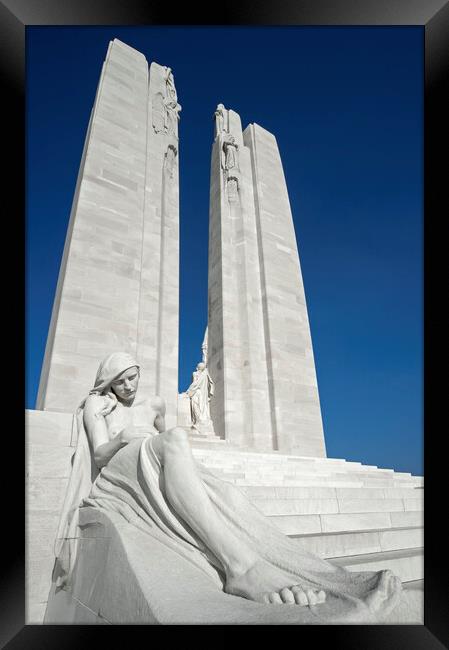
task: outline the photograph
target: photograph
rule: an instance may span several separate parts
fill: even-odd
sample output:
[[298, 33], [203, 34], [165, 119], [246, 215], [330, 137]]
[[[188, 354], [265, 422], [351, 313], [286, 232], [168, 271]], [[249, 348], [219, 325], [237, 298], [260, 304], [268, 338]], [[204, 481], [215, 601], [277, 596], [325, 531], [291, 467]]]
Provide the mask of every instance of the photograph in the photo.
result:
[[182, 624], [424, 625], [423, 299], [424, 95], [423, 26], [278, 26], [55, 26], [35, 25], [26, 29], [26, 625]]

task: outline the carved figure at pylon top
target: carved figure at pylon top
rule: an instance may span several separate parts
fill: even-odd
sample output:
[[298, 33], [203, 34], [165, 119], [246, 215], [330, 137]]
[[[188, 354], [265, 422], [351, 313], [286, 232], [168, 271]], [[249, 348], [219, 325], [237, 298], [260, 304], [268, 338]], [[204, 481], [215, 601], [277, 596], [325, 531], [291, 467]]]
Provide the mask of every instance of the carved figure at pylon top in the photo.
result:
[[214, 113], [215, 123], [215, 133], [214, 140], [223, 133], [228, 132], [229, 128], [228, 112], [224, 105], [220, 103], [217, 107]]

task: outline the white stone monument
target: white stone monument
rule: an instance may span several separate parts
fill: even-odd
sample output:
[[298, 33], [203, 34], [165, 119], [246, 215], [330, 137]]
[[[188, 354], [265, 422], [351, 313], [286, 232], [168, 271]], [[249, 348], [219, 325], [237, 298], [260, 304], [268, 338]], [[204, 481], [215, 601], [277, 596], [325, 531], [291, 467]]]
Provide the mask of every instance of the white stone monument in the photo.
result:
[[[63, 256], [42, 373], [37, 408], [27, 412], [26, 623], [52, 623], [206, 623], [295, 622], [292, 607], [276, 608], [253, 615], [255, 603], [242, 599], [232, 602], [202, 571], [194, 572], [190, 556], [174, 570], [170, 545], [161, 544], [154, 526], [154, 547], [143, 556], [147, 582], [142, 581], [142, 550], [149, 537], [115, 512], [89, 520], [89, 509], [83, 509], [81, 532], [84, 548], [75, 598], [51, 585], [54, 540], [79, 434], [74, 411], [95, 378], [98, 361], [112, 351], [127, 350], [141, 363], [141, 392], [149, 396], [159, 394], [167, 403], [166, 428], [194, 421], [205, 440], [190, 439], [195, 460], [240, 486], [281, 532], [298, 537], [303, 549], [360, 569], [360, 553], [368, 569], [394, 568], [406, 582], [422, 578], [422, 478], [337, 459], [326, 458], [310, 332], [294, 229], [280, 157], [274, 136], [255, 124], [242, 132], [239, 115], [219, 104], [215, 113], [215, 140], [212, 153], [209, 250], [209, 296], [208, 325], [202, 347], [202, 358], [188, 393], [177, 395], [179, 238], [178, 233], [178, 124], [180, 108], [171, 69], [152, 63], [149, 69], [144, 55], [115, 39], [108, 49], [87, 134]], [[262, 454], [253, 450], [284, 452]], [[160, 484], [151, 483], [156, 495]]]
[[260, 126], [251, 123], [243, 132], [238, 114], [219, 104], [215, 113], [215, 138], [212, 149], [209, 239], [209, 371], [215, 383], [215, 395], [210, 407], [215, 429], [231, 443], [262, 450], [275, 450], [307, 456], [326, 457], [320, 406], [310, 330], [295, 233], [281, 160], [275, 137]]
[[88, 128], [63, 255], [41, 376], [37, 404], [38, 409], [72, 413], [92, 380], [98, 360], [113, 350], [122, 349], [136, 355], [142, 366], [143, 389], [150, 394], [164, 395], [167, 405], [167, 423], [173, 426], [176, 422], [178, 383], [179, 228], [178, 135], [179, 106], [171, 69], [153, 62], [149, 67], [144, 55], [115, 38], [109, 46]]

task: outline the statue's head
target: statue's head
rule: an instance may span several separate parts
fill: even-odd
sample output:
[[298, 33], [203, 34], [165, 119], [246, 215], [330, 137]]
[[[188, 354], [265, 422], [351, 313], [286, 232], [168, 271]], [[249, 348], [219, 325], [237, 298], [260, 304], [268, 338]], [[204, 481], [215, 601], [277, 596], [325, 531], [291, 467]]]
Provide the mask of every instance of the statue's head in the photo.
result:
[[137, 390], [140, 376], [140, 372], [138, 366], [134, 366], [121, 373], [111, 384], [111, 389], [121, 402], [128, 403], [134, 400]]
[[204, 369], [206, 366], [207, 365], [203, 362], [199, 362], [197, 365], [197, 370], [204, 370]]
[[231, 146], [237, 147], [237, 144], [234, 136], [230, 134], [226, 134], [223, 144], [224, 148], [228, 148], [226, 147]]
[[91, 393], [100, 394], [107, 394], [111, 389], [120, 401], [128, 402], [134, 399], [138, 386], [140, 374], [140, 366], [130, 354], [123, 352], [117, 352], [109, 355], [101, 362], [98, 369], [94, 387]]

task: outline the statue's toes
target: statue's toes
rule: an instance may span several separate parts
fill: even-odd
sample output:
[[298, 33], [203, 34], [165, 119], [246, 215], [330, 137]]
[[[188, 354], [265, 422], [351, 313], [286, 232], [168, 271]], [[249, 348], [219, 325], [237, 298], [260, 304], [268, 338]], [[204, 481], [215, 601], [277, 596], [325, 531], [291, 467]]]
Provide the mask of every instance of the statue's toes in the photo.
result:
[[310, 606], [313, 606], [317, 604], [318, 600], [317, 593], [312, 589], [307, 589], [306, 593], [308, 600]]
[[269, 595], [269, 602], [273, 604], [283, 604], [283, 602], [279, 593], [277, 592], [270, 592]]
[[318, 601], [318, 603], [322, 603], [325, 602], [326, 598], [326, 594], [324, 590], [320, 590], [317, 595]]
[[284, 588], [279, 592], [283, 602], [287, 604], [295, 604], [295, 598], [290, 588]]
[[291, 592], [293, 593], [295, 600], [295, 602], [299, 605], [303, 606], [307, 606], [309, 603], [307, 596], [304, 590], [301, 586], [297, 585], [296, 585], [291, 588]]

